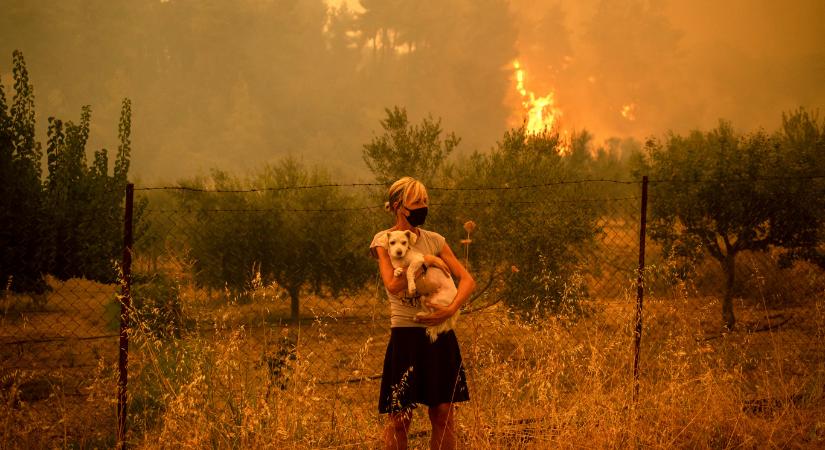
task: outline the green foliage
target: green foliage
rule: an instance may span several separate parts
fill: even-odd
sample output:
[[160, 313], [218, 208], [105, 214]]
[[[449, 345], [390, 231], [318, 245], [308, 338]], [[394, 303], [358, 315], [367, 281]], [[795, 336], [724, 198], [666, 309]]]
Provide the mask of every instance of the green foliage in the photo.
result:
[[76, 124], [49, 118], [47, 157], [49, 172], [45, 187], [45, 199], [50, 216], [48, 234], [52, 243], [49, 272], [62, 279], [82, 277], [108, 283], [116, 281], [115, 265], [111, 261], [118, 259], [122, 250], [122, 228], [123, 214], [121, 204], [125, 190], [129, 163], [131, 108], [129, 100], [125, 99], [122, 106], [119, 135], [120, 143], [113, 176], [109, 174], [108, 152], [105, 148], [95, 152], [92, 164], [88, 165], [86, 159], [86, 144], [88, 140], [91, 115], [90, 106], [82, 107], [80, 123]]
[[[767, 229], [769, 198], [764, 186], [750, 180], [772, 175], [772, 162], [777, 159], [768, 136], [761, 132], [746, 136], [737, 135], [729, 123], [721, 122], [718, 128], [706, 133], [695, 131], [686, 137], [670, 134], [664, 143], [652, 140], [648, 142], [650, 176], [656, 181], [651, 191], [651, 235], [663, 242], [667, 252], [673, 251], [683, 234], [695, 236], [713, 257], [722, 260], [730, 252], [746, 250], [764, 250], [769, 243]], [[688, 239], [683, 245], [694, 241]], [[677, 227], [677, 221], [683, 228]]]
[[15, 94], [11, 112], [13, 144], [19, 158], [28, 162], [32, 165], [27, 166], [29, 177], [35, 177], [39, 179], [41, 173], [39, 163], [42, 156], [41, 146], [35, 139], [35, 118], [34, 89], [29, 80], [24, 58], [22, 52], [16, 50], [13, 54], [13, 71], [15, 83]]
[[152, 274], [134, 276], [131, 289], [134, 314], [131, 321], [136, 324], [148, 335], [162, 338], [179, 337], [185, 326], [181, 303], [180, 286], [178, 282], [166, 274], [156, 273]]
[[46, 165], [48, 172], [45, 180], [41, 181], [42, 148], [35, 138], [34, 89], [30, 82], [22, 53], [14, 51], [14, 102], [8, 112], [4, 89], [0, 86], [0, 207], [0, 245], [4, 250], [0, 258], [0, 277], [5, 285], [11, 279], [11, 289], [20, 292], [43, 292], [47, 287], [43, 279], [44, 274], [50, 273], [61, 279], [84, 277], [109, 284], [117, 279], [113, 259], [118, 259], [122, 248], [122, 201], [129, 165], [131, 110], [129, 100], [124, 100], [120, 128], [120, 144], [113, 177], [108, 174], [108, 155], [105, 149], [97, 150], [90, 166], [86, 160], [86, 146], [90, 131], [91, 107], [83, 106], [79, 123], [67, 122], [49, 117]]
[[0, 279], [3, 285], [10, 284], [12, 291], [42, 293], [48, 288], [43, 278], [47, 253], [47, 242], [41, 234], [42, 227], [47, 221], [43, 207], [43, 195], [40, 183], [40, 163], [41, 151], [40, 144], [35, 141], [34, 91], [29, 79], [22, 53], [15, 51], [13, 72], [15, 83], [15, 95], [10, 111], [7, 107], [4, 89], [0, 83], [0, 249]]
[[781, 264], [790, 265], [797, 260], [806, 260], [815, 264], [821, 268], [825, 268], [825, 194], [825, 181], [822, 177], [825, 173], [825, 120], [820, 121], [818, 116], [802, 109], [783, 114], [782, 126], [775, 135], [782, 158], [778, 163], [787, 179], [777, 180], [772, 183], [770, 189], [774, 196], [774, 208], [771, 224], [773, 244], [784, 249]]
[[136, 219], [133, 223], [133, 233], [134, 237], [133, 250], [134, 255], [133, 264], [143, 260], [148, 266], [145, 270], [153, 273], [158, 271], [158, 264], [161, 258], [167, 250], [167, 245], [176, 250], [182, 250], [182, 243], [187, 239], [178, 233], [173, 225], [167, 220], [163, 220], [159, 211], [173, 209], [177, 201], [172, 194], [162, 191], [145, 191], [135, 195], [134, 213]]
[[[130, 318], [132, 325], [140, 329], [142, 337], [159, 338], [178, 338], [186, 328], [186, 324], [182, 309], [180, 284], [169, 275], [161, 272], [139, 272], [133, 274], [131, 288], [131, 302], [132, 310]], [[106, 322], [110, 330], [118, 330], [120, 325], [121, 303], [119, 296], [115, 296], [105, 309]]]
[[[542, 316], [549, 313], [570, 312], [586, 295], [586, 288], [574, 277], [581, 256], [573, 249], [591, 244], [598, 232], [595, 222], [598, 212], [593, 206], [575, 202], [582, 194], [580, 187], [554, 186], [532, 189], [521, 189], [517, 186], [544, 184], [571, 178], [572, 171], [567, 160], [559, 155], [559, 135], [551, 133], [532, 135], [519, 128], [507, 132], [497, 147], [486, 153], [477, 152], [470, 157], [451, 166], [445, 179], [452, 188], [468, 189], [449, 193], [455, 200], [455, 207], [448, 207], [449, 202], [434, 209], [432, 224], [435, 230], [460, 230], [463, 221], [472, 219], [479, 227], [472, 239], [472, 267], [483, 285], [486, 278], [497, 277], [505, 280], [498, 293], [506, 303], [525, 316]], [[474, 190], [479, 186], [503, 186], [508, 188], [493, 190]]]
[[389, 184], [404, 176], [412, 176], [427, 184], [437, 178], [438, 172], [445, 160], [461, 140], [452, 133], [448, 133], [442, 141], [440, 120], [434, 120], [430, 117], [423, 119], [420, 125], [409, 124], [406, 109], [395, 106], [392, 110], [386, 108], [387, 117], [380, 122], [384, 131], [382, 135], [373, 138], [371, 142], [363, 146], [363, 159], [379, 183]]
[[252, 187], [269, 190], [261, 193], [199, 192], [182, 192], [179, 199], [181, 206], [197, 212], [197, 222], [186, 232], [189, 254], [193, 261], [196, 281], [203, 286], [229, 290], [238, 295], [247, 294], [257, 286], [275, 284], [290, 294], [292, 319], [298, 319], [300, 296], [305, 293], [333, 297], [343, 292], [359, 290], [372, 273], [372, 264], [364, 256], [362, 216], [351, 211], [321, 211], [344, 208], [357, 203], [357, 199], [338, 188], [294, 189], [280, 189], [285, 187], [330, 184], [329, 175], [320, 169], [310, 169], [294, 159], [288, 158], [264, 169], [249, 180], [241, 180], [216, 170], [207, 179], [196, 179], [184, 184], [191, 187], [208, 187], [219, 190], [235, 190]]
[[647, 143], [648, 158], [645, 164], [655, 182], [651, 189], [651, 218], [649, 223], [650, 235], [661, 242], [666, 255], [684, 258], [688, 267], [707, 253], [719, 262], [726, 275], [727, 287], [723, 305], [723, 324], [730, 329], [736, 324], [732, 303], [735, 286], [735, 258], [742, 251], [765, 251], [774, 246], [798, 249], [815, 248], [821, 238], [824, 190], [820, 180], [811, 179], [810, 175], [825, 174], [822, 155], [821, 129], [805, 112], [801, 111], [786, 117], [782, 132], [772, 135], [760, 130], [746, 135], [737, 133], [729, 123], [722, 121], [717, 128], [707, 132], [695, 131], [686, 136], [671, 134], [662, 142], [653, 139]]
[[[182, 207], [198, 212], [194, 220], [183, 225], [192, 228], [185, 232], [189, 254], [192, 259], [196, 282], [203, 287], [221, 290], [225, 288], [237, 295], [251, 290], [258, 264], [274, 243], [269, 241], [280, 229], [280, 216], [273, 212], [231, 212], [258, 209], [253, 194], [182, 192], [178, 200]], [[242, 188], [241, 181], [232, 177], [227, 173], [215, 169], [208, 179], [196, 179], [182, 183], [184, 186], [202, 189], [207, 186], [221, 190], [237, 190]]]

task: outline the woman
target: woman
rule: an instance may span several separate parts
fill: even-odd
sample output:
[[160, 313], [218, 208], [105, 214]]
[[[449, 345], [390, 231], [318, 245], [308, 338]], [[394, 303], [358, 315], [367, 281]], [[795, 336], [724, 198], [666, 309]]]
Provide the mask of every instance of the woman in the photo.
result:
[[[413, 409], [419, 403], [427, 405], [432, 428], [431, 448], [450, 449], [455, 448], [454, 410], [453, 403], [470, 400], [457, 340], [454, 331], [441, 334], [433, 344], [427, 336], [424, 328], [443, 322], [456, 313], [475, 288], [475, 281], [455, 255], [443, 237], [437, 233], [419, 228], [425, 222], [429, 197], [422, 183], [412, 177], [404, 177], [395, 182], [388, 190], [388, 201], [385, 206], [395, 217], [395, 226], [376, 234], [370, 246], [371, 254], [377, 259], [381, 276], [389, 297], [391, 313], [391, 335], [385, 356], [379, 401], [379, 413], [388, 414], [388, 421], [384, 434], [385, 449], [403, 449], [407, 447], [407, 436]], [[445, 307], [428, 304], [435, 311], [416, 320], [422, 301], [426, 302], [426, 297], [407, 296], [406, 277], [394, 277], [394, 272], [386, 246], [387, 231], [410, 230], [419, 237], [413, 247], [425, 255], [426, 265], [436, 270], [440, 269], [458, 279], [457, 293], [451, 304]]]

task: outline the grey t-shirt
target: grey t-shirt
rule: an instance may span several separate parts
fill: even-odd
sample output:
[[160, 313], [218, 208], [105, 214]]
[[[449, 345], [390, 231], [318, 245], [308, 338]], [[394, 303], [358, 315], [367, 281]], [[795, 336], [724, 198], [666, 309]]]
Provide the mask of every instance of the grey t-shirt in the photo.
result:
[[[400, 297], [387, 292], [390, 301], [391, 323], [391, 327], [425, 327], [427, 326], [414, 321], [415, 314], [421, 311], [421, 305], [420, 294], [410, 298], [405, 289]], [[425, 255], [439, 255], [446, 242], [445, 238], [437, 233], [419, 228], [420, 235], [413, 246], [413, 248]], [[370, 254], [377, 259], [378, 257], [376, 247], [387, 247], [387, 233], [392, 230], [383, 230], [375, 235], [370, 245]]]

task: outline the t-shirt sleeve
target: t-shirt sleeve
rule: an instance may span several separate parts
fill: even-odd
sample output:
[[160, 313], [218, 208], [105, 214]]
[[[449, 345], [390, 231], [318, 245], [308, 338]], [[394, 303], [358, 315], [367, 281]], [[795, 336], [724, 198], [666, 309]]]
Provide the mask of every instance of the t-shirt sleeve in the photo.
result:
[[369, 251], [371, 256], [377, 260], [378, 256], [376, 249], [378, 247], [382, 247], [387, 248], [387, 231], [383, 231], [376, 234], [371, 242]]
[[432, 232], [433, 252], [434, 255], [440, 255], [443, 249], [446, 244], [446, 239], [438, 233]]

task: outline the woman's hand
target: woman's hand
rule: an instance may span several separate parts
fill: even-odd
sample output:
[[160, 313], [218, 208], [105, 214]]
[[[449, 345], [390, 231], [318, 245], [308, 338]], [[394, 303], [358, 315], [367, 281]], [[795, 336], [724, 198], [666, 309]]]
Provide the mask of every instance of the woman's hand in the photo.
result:
[[393, 277], [390, 283], [386, 285], [387, 290], [394, 295], [399, 295], [407, 289], [407, 281], [406, 272], [399, 277]]
[[420, 317], [416, 316], [414, 320], [427, 326], [433, 326], [438, 325], [452, 317], [458, 311], [457, 302], [453, 301], [449, 306], [441, 306], [430, 302], [426, 299], [425, 305], [433, 309], [434, 311], [426, 315]]

